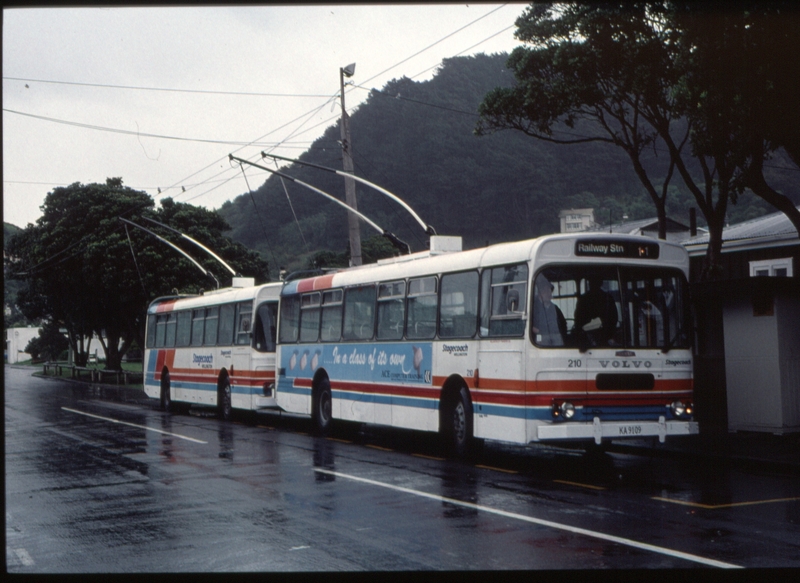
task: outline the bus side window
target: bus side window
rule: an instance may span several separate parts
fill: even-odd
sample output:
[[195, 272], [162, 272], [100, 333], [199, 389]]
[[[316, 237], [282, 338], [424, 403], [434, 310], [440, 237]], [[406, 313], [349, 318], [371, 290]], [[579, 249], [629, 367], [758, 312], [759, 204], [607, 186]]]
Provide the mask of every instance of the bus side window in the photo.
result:
[[255, 320], [254, 333], [254, 348], [260, 352], [275, 352], [276, 329], [275, 324], [275, 319], [277, 308], [277, 303], [273, 302], [265, 302], [260, 304], [257, 310], [257, 316]]
[[375, 286], [370, 285], [347, 289], [345, 294], [344, 309], [343, 336], [344, 340], [365, 340], [373, 338], [376, 296], [375, 291]]
[[292, 343], [297, 342], [299, 331], [300, 307], [300, 300], [299, 296], [282, 298], [280, 303], [279, 338], [281, 343]]
[[403, 328], [405, 316], [405, 281], [399, 281], [380, 284], [378, 290], [378, 314], [377, 339], [382, 340], [394, 340], [401, 339], [403, 335]]
[[235, 304], [229, 304], [223, 304], [220, 308], [218, 330], [218, 345], [229, 346], [233, 344], [233, 339], [235, 320]]
[[491, 268], [490, 313], [488, 330], [489, 336], [520, 336], [524, 334], [526, 313], [525, 306], [527, 295], [528, 268], [526, 264], [519, 264], [510, 266]]
[[185, 347], [190, 345], [191, 335], [191, 311], [187, 310], [183, 310], [177, 314], [176, 347]]
[[322, 341], [327, 342], [340, 340], [342, 333], [342, 325], [343, 289], [324, 291], [322, 297], [321, 331], [320, 336]]
[[437, 277], [426, 277], [410, 280], [408, 293], [406, 337], [410, 339], [426, 339], [433, 338], [436, 332], [437, 288]]
[[439, 322], [439, 335], [444, 338], [470, 338], [474, 336], [477, 328], [479, 279], [478, 272], [469, 272], [443, 275], [441, 281], [441, 300]]
[[205, 333], [204, 336], [204, 345], [209, 346], [214, 346], [217, 342], [217, 337], [219, 314], [219, 306], [215, 306], [206, 309]]
[[152, 348], [155, 346], [156, 330], [156, 315], [149, 315], [147, 321], [146, 348]]
[[175, 346], [176, 320], [176, 315], [174, 312], [167, 315], [166, 325], [165, 332], [165, 347], [171, 348]]
[[167, 314], [161, 314], [156, 317], [156, 324], [155, 343], [155, 347], [159, 348], [163, 348], [165, 345], [165, 340], [166, 322]]
[[249, 345], [252, 320], [252, 311], [253, 305], [251, 301], [241, 302], [236, 305], [237, 310], [236, 323], [237, 321], [235, 344], [238, 345]]
[[201, 308], [193, 310], [192, 315], [192, 322], [191, 345], [194, 346], [201, 346], [204, 338], [204, 320], [205, 310]]
[[321, 294], [317, 292], [301, 295], [300, 341], [301, 342], [314, 342], [318, 341], [320, 322], [320, 312]]

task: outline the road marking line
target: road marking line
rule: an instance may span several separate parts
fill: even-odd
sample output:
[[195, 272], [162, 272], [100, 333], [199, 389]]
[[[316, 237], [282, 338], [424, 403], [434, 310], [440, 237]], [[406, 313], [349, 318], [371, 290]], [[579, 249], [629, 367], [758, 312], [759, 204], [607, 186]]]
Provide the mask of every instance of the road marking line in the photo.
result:
[[351, 444], [354, 442], [352, 441], [338, 438], [328, 437], [327, 440], [342, 443]]
[[293, 551], [307, 549], [311, 548], [310, 546], [302, 545], [301, 546], [293, 547], [288, 550]]
[[592, 485], [563, 480], [557, 480], [557, 479], [553, 482], [569, 485], [598, 490], [604, 490], [607, 488]]
[[23, 548], [14, 549], [14, 552], [17, 556], [24, 566], [29, 567], [34, 565], [35, 563], [27, 551]]
[[370, 444], [366, 444], [366, 447], [378, 450], [390, 452], [395, 451], [392, 449]]
[[114, 423], [140, 428], [162, 434], [171, 436], [201, 444], [206, 444], [209, 442], [161, 430], [147, 426], [126, 422], [111, 418], [101, 416], [65, 407], [61, 407], [61, 409], [67, 411], [82, 415], [99, 419]]
[[412, 456], [425, 459], [439, 461], [445, 461], [445, 459], [440, 457], [430, 456], [427, 455], [414, 453]]
[[314, 471], [393, 490], [433, 500], [478, 510], [543, 526], [549, 527], [620, 544], [640, 549], [720, 568], [742, 568], [741, 566], [654, 545], [590, 530], [514, 513], [438, 495], [424, 492], [360, 477], [314, 467]]
[[800, 500], [800, 497], [796, 497], [772, 499], [757, 501], [752, 501], [724, 504], [712, 505], [659, 497], [652, 497], [653, 500], [706, 509], [713, 509], [728, 508], [753, 505]]
[[484, 465], [476, 464], [475, 468], [476, 467], [479, 468], [506, 473], [513, 474], [518, 474], [518, 472], [514, 470], [510, 470], [501, 468], [488, 466]]

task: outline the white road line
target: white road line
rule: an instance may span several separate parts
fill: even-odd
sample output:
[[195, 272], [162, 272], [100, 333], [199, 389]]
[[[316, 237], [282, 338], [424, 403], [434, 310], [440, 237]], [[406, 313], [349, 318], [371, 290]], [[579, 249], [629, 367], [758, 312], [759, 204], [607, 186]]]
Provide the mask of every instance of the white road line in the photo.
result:
[[27, 567], [33, 566], [35, 564], [33, 560], [27, 551], [23, 548], [14, 549], [14, 552], [23, 565]]
[[434, 500], [474, 509], [502, 516], [570, 532], [665, 555], [699, 563], [704, 565], [723, 568], [742, 568], [741, 566], [666, 548], [599, 532], [505, 511], [494, 508], [428, 493], [338, 472], [317, 468], [313, 469], [317, 472], [356, 481]]
[[122, 421], [85, 412], [65, 407], [61, 407], [61, 409], [67, 411], [82, 415], [99, 419], [114, 423], [135, 427], [175, 437], [189, 441], [202, 444], [206, 444], [209, 442], [161, 430], [147, 426]]

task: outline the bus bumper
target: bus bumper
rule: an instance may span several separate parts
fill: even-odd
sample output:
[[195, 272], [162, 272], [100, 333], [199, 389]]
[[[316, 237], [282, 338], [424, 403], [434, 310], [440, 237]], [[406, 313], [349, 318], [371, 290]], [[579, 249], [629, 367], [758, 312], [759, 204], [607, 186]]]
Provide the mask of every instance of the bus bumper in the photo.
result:
[[667, 436], [688, 435], [699, 433], [698, 423], [694, 421], [666, 421], [662, 415], [657, 421], [602, 421], [597, 417], [590, 423], [573, 423], [567, 422], [537, 426], [536, 437], [535, 441], [592, 439], [599, 445], [603, 440], [634, 438], [658, 436], [659, 442], [664, 443]]

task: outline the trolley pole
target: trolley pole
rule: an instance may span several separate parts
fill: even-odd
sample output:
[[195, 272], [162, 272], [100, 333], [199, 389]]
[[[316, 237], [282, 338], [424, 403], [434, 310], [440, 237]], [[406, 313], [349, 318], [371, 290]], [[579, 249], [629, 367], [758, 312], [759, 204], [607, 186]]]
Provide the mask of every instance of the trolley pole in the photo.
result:
[[[343, 170], [347, 173], [352, 175], [354, 170], [351, 147], [349, 124], [349, 117], [345, 109], [344, 76], [351, 77], [355, 70], [355, 63], [340, 69], [340, 87], [341, 93], [340, 97], [342, 114], [340, 128], [341, 134], [343, 161]], [[349, 240], [350, 244], [351, 266], [357, 266], [362, 264], [360, 229], [358, 217], [352, 213], [348, 213]], [[357, 211], [357, 203], [355, 187], [355, 181], [349, 177], [345, 177], [345, 200], [350, 207]]]

